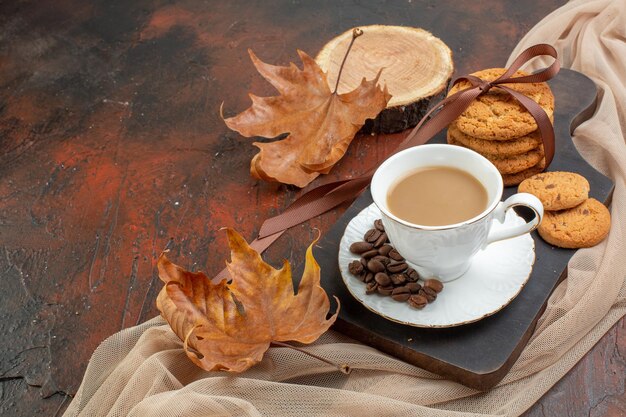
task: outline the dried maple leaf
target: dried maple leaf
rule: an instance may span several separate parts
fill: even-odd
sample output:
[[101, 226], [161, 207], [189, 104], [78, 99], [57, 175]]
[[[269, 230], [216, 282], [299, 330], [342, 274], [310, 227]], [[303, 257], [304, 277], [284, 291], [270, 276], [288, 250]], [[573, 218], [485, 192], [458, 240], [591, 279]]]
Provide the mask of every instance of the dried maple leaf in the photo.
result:
[[277, 270], [265, 263], [257, 252], [253, 250], [239, 234], [231, 229], [227, 229], [232, 261], [227, 266], [232, 279], [214, 283], [203, 273], [192, 273], [170, 262], [163, 253], [158, 260], [159, 276], [165, 284], [157, 299], [158, 308], [173, 330], [183, 340], [186, 354], [195, 364], [208, 371], [220, 370], [242, 372], [260, 361], [271, 342], [294, 341], [305, 343], [312, 343], [333, 324], [339, 311], [339, 300], [337, 311], [332, 317], [326, 319], [330, 306], [329, 299], [320, 284], [320, 269], [312, 253], [313, 242], [307, 250], [304, 272], [296, 296], [293, 287], [290, 266], [286, 260], [281, 269]]
[[327, 173], [342, 158], [355, 135], [367, 119], [376, 117], [386, 106], [391, 96], [388, 91], [377, 86], [380, 73], [371, 81], [363, 79], [359, 87], [349, 93], [339, 94], [330, 91], [326, 75], [312, 58], [298, 49], [303, 65], [302, 71], [293, 63], [288, 67], [270, 65], [261, 61], [249, 50], [252, 61], [260, 74], [277, 89], [280, 95], [271, 97], [260, 97], [250, 94], [252, 106], [236, 116], [225, 119], [226, 126], [247, 137], [260, 136], [272, 138], [284, 133], [290, 133], [285, 139], [267, 143], [253, 143], [261, 150], [251, 161], [251, 174], [257, 178], [304, 187], [321, 173]]

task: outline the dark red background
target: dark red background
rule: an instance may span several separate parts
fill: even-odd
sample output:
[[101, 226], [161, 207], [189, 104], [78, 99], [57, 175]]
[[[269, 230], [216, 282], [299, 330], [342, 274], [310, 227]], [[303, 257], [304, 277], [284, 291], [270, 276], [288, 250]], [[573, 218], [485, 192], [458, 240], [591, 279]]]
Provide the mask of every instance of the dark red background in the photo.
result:
[[[273, 1], [251, 3], [245, 1], [61, 0], [0, 2], [0, 335], [0, 414], [13, 416], [52, 415], [63, 411], [79, 384], [92, 351], [105, 337], [157, 315], [154, 300], [161, 286], [155, 270], [155, 258], [172, 238], [172, 259], [185, 267], [217, 273], [228, 255], [221, 226], [233, 226], [251, 240], [264, 218], [279, 212], [298, 195], [295, 188], [258, 182], [248, 175], [249, 161], [256, 151], [249, 140], [227, 130], [219, 116], [220, 102], [229, 116], [249, 106], [248, 92], [269, 96], [274, 91], [256, 74], [245, 50], [251, 47], [262, 60], [280, 65], [297, 59], [297, 47], [313, 55], [333, 36], [354, 26], [378, 23], [424, 27], [443, 39], [453, 50], [458, 73], [504, 64], [512, 48], [536, 22], [560, 5], [561, 1], [526, 2], [513, 0], [466, 2], [445, 1], [337, 2]], [[602, 415], [626, 410], [624, 393], [626, 333], [623, 319], [586, 357], [531, 410], [528, 415]], [[402, 135], [358, 138], [330, 176], [337, 179], [358, 174], [386, 153]], [[342, 210], [335, 211], [289, 231], [265, 256], [276, 265], [285, 257], [298, 266], [316, 227], [325, 232]]]

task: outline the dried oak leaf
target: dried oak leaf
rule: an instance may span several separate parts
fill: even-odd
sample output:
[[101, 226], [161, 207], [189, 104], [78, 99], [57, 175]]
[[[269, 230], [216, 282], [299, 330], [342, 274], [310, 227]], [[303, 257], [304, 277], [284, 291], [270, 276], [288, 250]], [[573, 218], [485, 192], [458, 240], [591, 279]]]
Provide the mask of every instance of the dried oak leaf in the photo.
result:
[[157, 299], [158, 308], [173, 330], [184, 342], [184, 348], [188, 357], [198, 366], [208, 371], [223, 370], [235, 372], [242, 372], [259, 362], [272, 341], [295, 341], [303, 343], [312, 343], [335, 322], [339, 309], [339, 300], [336, 314], [326, 319], [330, 306], [328, 297], [320, 284], [320, 268], [312, 254], [313, 242], [307, 250], [304, 272], [296, 296], [294, 292], [289, 262], [285, 261], [283, 267], [278, 270], [265, 263], [257, 252], [253, 250], [235, 230], [227, 229], [232, 261], [226, 264], [232, 280], [213, 283], [204, 273], [192, 273], [170, 262], [163, 253], [158, 260], [159, 276], [165, 284]]
[[380, 73], [370, 82], [364, 78], [358, 88], [344, 95], [331, 92], [325, 74], [310, 56], [298, 49], [303, 65], [302, 71], [293, 63], [288, 67], [270, 65], [261, 61], [249, 50], [252, 61], [260, 74], [277, 89], [280, 95], [271, 97], [260, 97], [250, 94], [252, 105], [248, 109], [233, 117], [225, 119], [226, 126], [247, 137], [259, 136], [272, 138], [284, 133], [290, 133], [285, 139], [267, 143], [254, 143], [261, 151], [251, 160], [251, 174], [257, 178], [305, 187], [321, 173], [327, 173], [342, 158], [355, 135], [368, 118], [374, 118], [385, 108], [391, 96], [388, 92], [386, 86], [382, 89], [377, 86]]

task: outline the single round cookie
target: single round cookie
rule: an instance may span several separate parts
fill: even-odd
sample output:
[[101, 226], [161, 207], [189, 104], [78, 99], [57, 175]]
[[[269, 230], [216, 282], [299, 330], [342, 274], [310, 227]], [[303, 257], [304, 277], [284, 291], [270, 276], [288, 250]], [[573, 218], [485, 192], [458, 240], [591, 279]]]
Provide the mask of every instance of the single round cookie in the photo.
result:
[[[466, 110], [456, 119], [458, 129], [464, 133], [473, 137], [488, 140], [508, 140], [521, 137], [529, 134], [538, 128], [534, 119], [530, 113], [510, 95], [497, 87], [493, 87], [487, 93], [480, 96], [470, 104]], [[506, 86], [527, 96], [539, 104], [545, 111], [549, 117], [553, 118], [554, 104], [554, 97], [547, 83], [511, 83]], [[472, 74], [482, 79], [490, 81], [496, 79], [507, 70], [500, 68], [493, 68], [480, 71]], [[450, 89], [448, 96], [472, 85], [464, 81], [458, 83]], [[518, 70], [512, 77], [520, 77], [528, 74]]]
[[485, 154], [481, 154], [492, 162], [500, 172], [503, 175], [521, 172], [538, 164], [544, 157], [544, 149], [542, 144], [539, 147], [523, 154], [509, 157], [502, 157], [497, 155]]
[[503, 156], [512, 156], [522, 154], [538, 147], [542, 142], [541, 137], [538, 131], [534, 131], [527, 135], [520, 138], [503, 141], [495, 140], [488, 140], [475, 138], [464, 133], [459, 130], [454, 122], [449, 125], [448, 130], [450, 136], [457, 142], [467, 147], [480, 153], [485, 153]]
[[536, 165], [532, 167], [518, 173], [512, 174], [502, 175], [504, 186], [514, 186], [520, 184], [524, 180], [543, 171], [546, 167], [546, 163], [545, 158], [541, 158], [543, 159]]
[[578, 174], [570, 172], [560, 172], [556, 171], [541, 173], [525, 180], [519, 186], [518, 191], [533, 194], [542, 202], [545, 210], [561, 210], [571, 208], [577, 206], [587, 199], [590, 188], [589, 184], [586, 178]]
[[[506, 157], [476, 151], [493, 163], [501, 174], [514, 174], [525, 170], [538, 164], [544, 156], [543, 146], [541, 144], [539, 147], [523, 154]], [[447, 139], [449, 144], [466, 147], [451, 136], [450, 132], [448, 132]]]
[[548, 211], [544, 212], [544, 217], [538, 229], [540, 235], [547, 243], [564, 248], [581, 248], [594, 246], [603, 240], [607, 235], [609, 231], [611, 222], [609, 210], [603, 204], [597, 200], [591, 198], [586, 200], [578, 206], [569, 209], [558, 211]]

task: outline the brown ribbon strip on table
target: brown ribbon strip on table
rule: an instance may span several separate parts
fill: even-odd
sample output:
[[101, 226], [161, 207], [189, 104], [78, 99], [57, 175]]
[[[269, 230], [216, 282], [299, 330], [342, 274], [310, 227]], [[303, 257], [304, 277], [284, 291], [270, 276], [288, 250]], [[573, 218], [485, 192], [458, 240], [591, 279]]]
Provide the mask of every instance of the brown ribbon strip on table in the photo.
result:
[[[546, 162], [546, 167], [550, 165], [555, 153], [555, 143], [553, 127], [546, 113], [535, 101], [524, 95], [503, 85], [509, 83], [537, 83], [547, 81], [556, 75], [560, 68], [556, 51], [550, 44], [539, 44], [528, 48], [519, 55], [505, 73], [493, 81], [486, 81], [472, 75], [461, 76], [454, 80], [453, 85], [461, 81], [468, 81], [471, 86], [448, 97], [430, 109], [410, 133], [388, 157], [405, 149], [425, 143], [454, 120], [479, 96], [486, 93], [492, 88], [499, 88], [514, 97], [535, 118], [543, 143]], [[283, 234], [289, 228], [319, 215], [347, 201], [353, 200], [368, 186], [376, 168], [376, 166], [360, 177], [332, 182], [319, 186], [308, 191], [291, 204], [283, 213], [268, 219], [262, 224], [258, 237], [251, 244], [252, 248], [261, 253]], [[531, 75], [511, 78], [520, 67], [532, 59], [545, 54], [556, 59], [549, 67]], [[227, 272], [225, 268], [214, 279], [227, 278]], [[430, 119], [429, 118], [435, 111], [439, 111]]]

